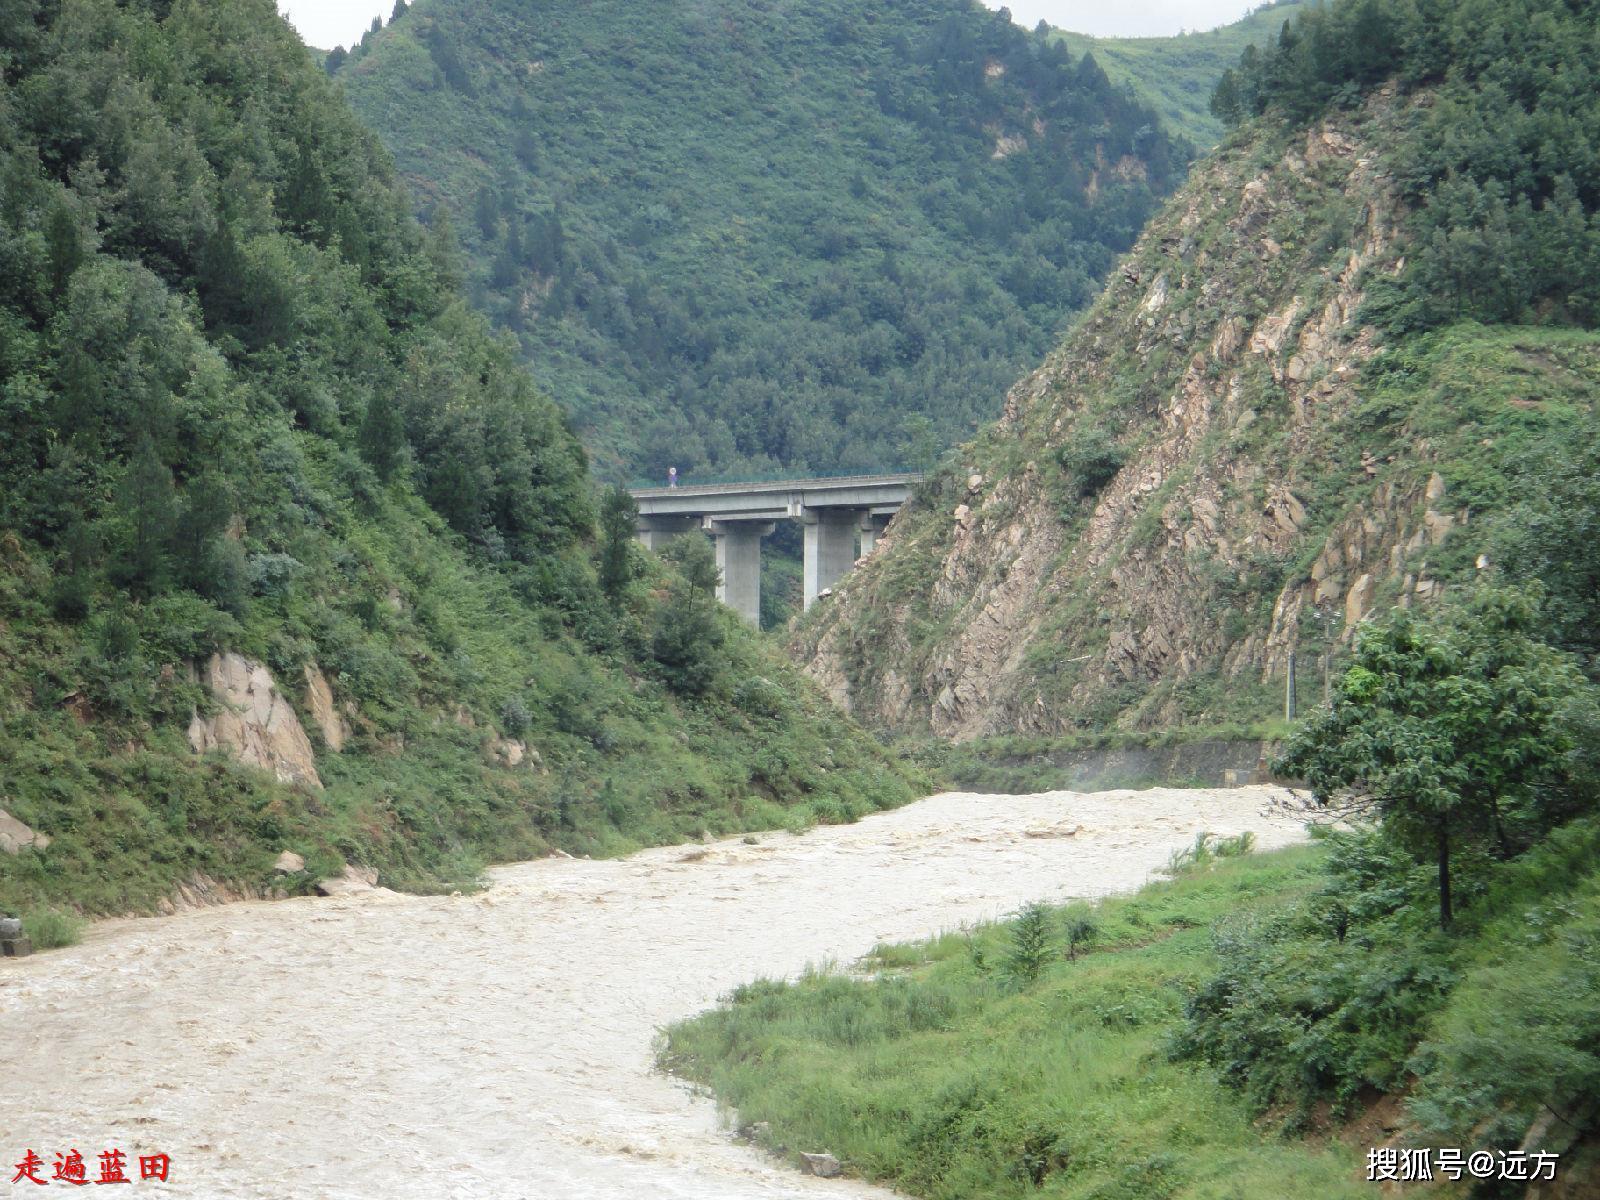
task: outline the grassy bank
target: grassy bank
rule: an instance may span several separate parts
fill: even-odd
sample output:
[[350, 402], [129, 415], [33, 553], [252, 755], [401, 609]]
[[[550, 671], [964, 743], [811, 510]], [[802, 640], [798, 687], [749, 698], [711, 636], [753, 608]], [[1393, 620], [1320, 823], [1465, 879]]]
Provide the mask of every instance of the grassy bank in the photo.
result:
[[[1600, 1165], [1593, 1115], [1600, 1092], [1600, 874], [1600, 823], [1580, 818], [1510, 862], [1474, 861], [1460, 879], [1464, 905], [1450, 934], [1437, 930], [1428, 901], [1433, 879], [1372, 829], [1329, 834], [1314, 845], [1251, 857], [1247, 846], [1204, 844], [1173, 859], [1171, 880], [1095, 906], [1032, 907], [997, 925], [873, 951], [859, 973], [813, 972], [793, 983], [762, 981], [735, 990], [721, 1008], [668, 1029], [658, 1053], [662, 1067], [710, 1087], [755, 1138], [780, 1153], [831, 1151], [856, 1174], [932, 1200], [1033, 1195], [1091, 1200], [1370, 1196], [1363, 1156], [1368, 1146], [1455, 1147], [1501, 1155], [1523, 1146], [1559, 1154], [1560, 1196], [1588, 1195]], [[1441, 1183], [1430, 1195], [1466, 1195], [1466, 1186]]]
[[[765, 1139], [772, 1147], [835, 1153], [856, 1173], [916, 1195], [944, 1200], [1041, 1195], [1105, 1199], [1143, 1197], [1328, 1198], [1369, 1194], [1355, 1149], [1281, 1141], [1261, 1133], [1244, 1103], [1207, 1069], [1169, 1061], [1165, 1044], [1183, 1022], [1184, 1001], [1218, 966], [1210, 929], [1217, 921], [1291, 904], [1318, 884], [1322, 851], [1304, 848], [1253, 857], [1212, 859], [1203, 868], [1129, 896], [1047, 913], [1049, 954], [1033, 982], [1013, 924], [1001, 924], [908, 946], [881, 947], [867, 962], [872, 978], [816, 972], [792, 984], [758, 981], [734, 992], [725, 1007], [669, 1029], [660, 1054], [663, 1066], [713, 1088], [744, 1124], [766, 1122]], [[1059, 951], [1071, 929], [1088, 936], [1070, 961]]]

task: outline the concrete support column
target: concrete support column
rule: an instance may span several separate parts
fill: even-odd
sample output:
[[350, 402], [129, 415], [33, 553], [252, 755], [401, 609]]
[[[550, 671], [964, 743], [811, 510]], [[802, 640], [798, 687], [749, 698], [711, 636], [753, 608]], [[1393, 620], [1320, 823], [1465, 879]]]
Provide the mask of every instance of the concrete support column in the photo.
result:
[[716, 562], [722, 576], [718, 588], [718, 599], [736, 611], [745, 622], [753, 627], [759, 627], [760, 619], [761, 545], [762, 538], [774, 531], [774, 524], [770, 522], [742, 521], [709, 521], [708, 525], [715, 538]]
[[698, 517], [662, 516], [640, 516], [636, 528], [638, 541], [648, 550], [658, 553], [673, 538], [700, 528], [701, 522]]
[[853, 567], [856, 556], [856, 537], [860, 514], [858, 509], [817, 508], [806, 510], [801, 517], [804, 527], [803, 584], [804, 607], [809, 609], [820, 593], [831, 588]]
[[870, 512], [861, 518], [860, 527], [860, 557], [865, 558], [874, 553], [877, 544], [893, 514], [884, 514]]

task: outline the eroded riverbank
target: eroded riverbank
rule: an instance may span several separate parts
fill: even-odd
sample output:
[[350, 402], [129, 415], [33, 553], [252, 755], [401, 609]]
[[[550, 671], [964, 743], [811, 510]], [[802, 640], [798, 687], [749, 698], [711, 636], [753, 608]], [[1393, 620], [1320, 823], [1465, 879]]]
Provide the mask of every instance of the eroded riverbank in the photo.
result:
[[1300, 822], [1270, 804], [1275, 788], [1011, 796], [941, 795], [852, 825], [645, 852], [620, 861], [544, 860], [494, 869], [492, 889], [473, 897], [367, 896], [234, 905], [157, 920], [105, 922], [73, 949], [0, 965], [0, 1015], [8, 1056], [0, 1087], [0, 1162], [78, 1149], [91, 1164], [103, 1149], [171, 1155], [173, 1180], [162, 1194], [199, 1197], [524, 1197], [541, 1200], [889, 1195], [857, 1183], [807, 1179], [729, 1139], [710, 1103], [650, 1071], [651, 1042], [658, 1027], [706, 1007], [731, 986], [756, 976], [793, 974], [810, 962], [857, 957], [879, 940], [901, 940], [1007, 912], [1026, 900], [1094, 896], [1136, 887], [1200, 830], [1229, 835], [1251, 829], [1264, 849], [1300, 839]]

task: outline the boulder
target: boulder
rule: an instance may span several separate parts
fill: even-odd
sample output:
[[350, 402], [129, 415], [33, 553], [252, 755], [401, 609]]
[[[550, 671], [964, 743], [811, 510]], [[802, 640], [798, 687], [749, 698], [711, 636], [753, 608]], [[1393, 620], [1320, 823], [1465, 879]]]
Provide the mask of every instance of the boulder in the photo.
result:
[[28, 847], [42, 852], [49, 846], [51, 839], [45, 835], [35, 831], [4, 811], [0, 809], [0, 852], [15, 855]]
[[187, 734], [197, 754], [223, 748], [244, 763], [274, 772], [282, 782], [307, 784], [320, 790], [322, 786], [311, 745], [292, 707], [280, 693], [267, 666], [236, 654], [213, 654], [200, 675], [222, 709], [207, 719], [195, 713]]
[[339, 876], [322, 880], [316, 886], [317, 894], [324, 896], [339, 896], [375, 892], [378, 877], [377, 872], [369, 869], [346, 865]]
[[496, 737], [490, 739], [486, 745], [487, 757], [492, 764], [509, 768], [519, 767], [531, 756], [527, 743], [519, 739], [503, 738]]
[[301, 872], [305, 870], [305, 861], [303, 857], [291, 851], [285, 850], [280, 855], [274, 865], [274, 871], [280, 874], [292, 874]]
[[842, 1165], [836, 1157], [828, 1153], [812, 1153], [800, 1152], [804, 1173], [823, 1178], [836, 1177], [842, 1173]]

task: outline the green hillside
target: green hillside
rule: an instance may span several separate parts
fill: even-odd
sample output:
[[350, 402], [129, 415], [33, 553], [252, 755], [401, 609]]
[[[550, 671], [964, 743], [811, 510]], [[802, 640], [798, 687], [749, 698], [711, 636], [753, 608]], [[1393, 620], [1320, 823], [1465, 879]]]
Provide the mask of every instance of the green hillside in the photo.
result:
[[1189, 152], [1097, 68], [967, 0], [666, 3], [521, 4], [420, 0], [345, 59], [335, 78], [391, 150], [426, 208], [448, 208], [469, 256], [472, 302], [518, 338], [539, 381], [570, 411], [604, 473], [660, 478], [671, 464], [690, 477], [787, 469], [835, 472], [919, 462], [996, 414], [1006, 385], [1050, 344], [1181, 175]]
[[1280, 0], [1261, 6], [1241, 20], [1214, 30], [1184, 33], [1176, 36], [1135, 38], [1097, 37], [1057, 29], [1049, 35], [1077, 58], [1090, 53], [1112, 81], [1132, 88], [1137, 96], [1157, 112], [1171, 131], [1203, 149], [1217, 144], [1224, 132], [1224, 122], [1210, 111], [1211, 94], [1224, 71], [1235, 64], [1247, 44], [1259, 46], [1278, 36], [1283, 22], [1316, 0]]
[[[484, 860], [566, 849], [591, 854], [744, 826], [838, 820], [910, 797], [908, 780], [783, 663], [711, 602], [707, 543], [689, 540], [671, 568], [634, 550], [631, 518], [611, 505], [602, 538], [582, 448], [517, 357], [459, 298], [460, 259], [445, 222], [422, 228], [386, 154], [265, 0], [9, 3], [0, 26], [0, 809], [53, 841], [0, 859], [0, 911], [62, 905], [100, 913], [150, 908], [183, 880], [268, 888], [281, 850], [302, 854], [308, 869], [276, 880], [292, 891], [347, 862], [371, 866], [396, 887], [468, 882]], [[248, 697], [218, 691], [216, 676], [252, 673]]]

